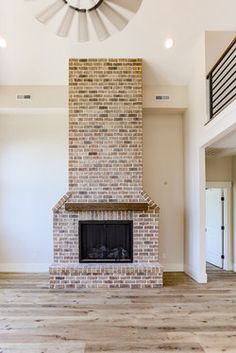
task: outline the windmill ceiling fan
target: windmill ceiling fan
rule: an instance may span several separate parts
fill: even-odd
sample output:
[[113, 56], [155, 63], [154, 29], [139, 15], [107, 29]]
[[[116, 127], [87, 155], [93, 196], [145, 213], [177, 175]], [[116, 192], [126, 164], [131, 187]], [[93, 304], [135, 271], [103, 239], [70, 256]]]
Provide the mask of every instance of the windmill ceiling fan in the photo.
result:
[[111, 34], [110, 24], [114, 29], [121, 31], [128, 23], [131, 18], [138, 10], [143, 0], [57, 0], [53, 2], [48, 1], [48, 6], [39, 13], [36, 17], [37, 20], [44, 24], [48, 24], [57, 17], [58, 19], [56, 33], [58, 36], [65, 37], [69, 36], [72, 26], [76, 28], [76, 36], [78, 41], [83, 42], [89, 41], [91, 38], [91, 28], [93, 28], [97, 38], [101, 41], [107, 39]]

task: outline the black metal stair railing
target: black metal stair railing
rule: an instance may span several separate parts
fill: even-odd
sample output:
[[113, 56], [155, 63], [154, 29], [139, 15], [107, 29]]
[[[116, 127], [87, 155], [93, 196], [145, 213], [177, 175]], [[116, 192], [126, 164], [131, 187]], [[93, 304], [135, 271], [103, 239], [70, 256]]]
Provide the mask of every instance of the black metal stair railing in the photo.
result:
[[214, 118], [218, 114], [230, 103], [236, 98], [236, 36], [226, 50], [211, 70], [207, 76], [209, 84], [209, 106], [210, 120]]

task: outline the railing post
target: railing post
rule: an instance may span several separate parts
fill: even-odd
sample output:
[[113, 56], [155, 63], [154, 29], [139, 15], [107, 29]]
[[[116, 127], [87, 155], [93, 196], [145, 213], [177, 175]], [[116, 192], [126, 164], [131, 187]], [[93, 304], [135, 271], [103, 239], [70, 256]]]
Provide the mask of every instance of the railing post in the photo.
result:
[[213, 94], [212, 79], [212, 73], [210, 73], [209, 78], [209, 107], [210, 119], [214, 118], [213, 117]]

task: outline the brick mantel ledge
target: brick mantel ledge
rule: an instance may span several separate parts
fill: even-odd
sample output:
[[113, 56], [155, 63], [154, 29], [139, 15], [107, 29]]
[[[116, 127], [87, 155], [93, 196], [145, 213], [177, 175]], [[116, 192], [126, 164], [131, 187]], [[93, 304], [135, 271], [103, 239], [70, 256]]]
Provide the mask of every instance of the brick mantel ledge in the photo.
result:
[[86, 202], [79, 203], [75, 202], [68, 202], [71, 197], [74, 193], [69, 191], [65, 194], [53, 208], [53, 212], [58, 212], [62, 206], [65, 206], [65, 210], [70, 212], [89, 211], [145, 211], [152, 210], [157, 212], [161, 211], [160, 210], [159, 206], [152, 200], [148, 194], [144, 191], [140, 194], [145, 202], [126, 202], [128, 203], [120, 202], [115, 203], [113, 202], [106, 203], [100, 202], [96, 202], [92, 203]]

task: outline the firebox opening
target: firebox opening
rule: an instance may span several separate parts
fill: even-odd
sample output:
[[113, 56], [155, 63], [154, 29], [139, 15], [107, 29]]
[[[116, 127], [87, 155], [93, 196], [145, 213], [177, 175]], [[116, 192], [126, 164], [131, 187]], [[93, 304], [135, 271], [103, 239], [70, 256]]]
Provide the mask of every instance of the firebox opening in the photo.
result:
[[79, 221], [79, 261], [82, 262], [133, 262], [133, 221]]

